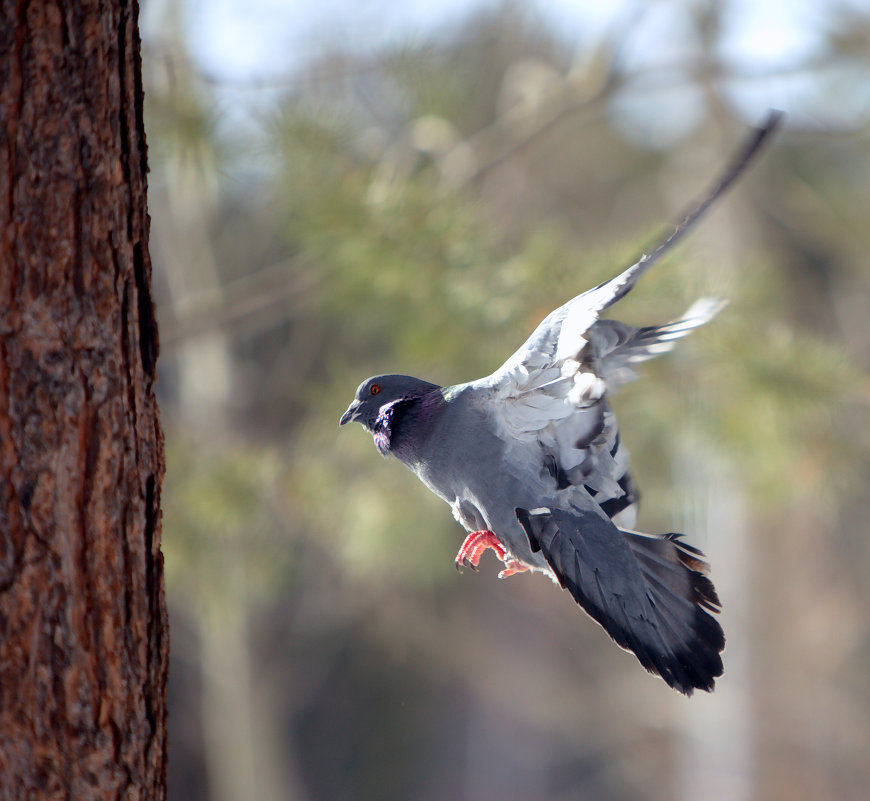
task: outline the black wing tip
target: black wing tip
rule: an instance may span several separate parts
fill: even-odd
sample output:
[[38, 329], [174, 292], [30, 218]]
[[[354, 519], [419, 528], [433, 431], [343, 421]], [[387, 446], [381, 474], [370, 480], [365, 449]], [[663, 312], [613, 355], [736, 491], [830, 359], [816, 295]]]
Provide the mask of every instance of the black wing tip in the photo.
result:
[[786, 113], [780, 108], [769, 108], [767, 111], [767, 115], [760, 127], [766, 130], [772, 131], [779, 127], [786, 117]]
[[770, 108], [767, 113], [762, 123], [758, 126], [758, 130], [766, 135], [773, 133], [783, 122], [786, 117], [786, 113], [782, 109]]
[[776, 109], [770, 109], [760, 126], [751, 128], [751, 133], [738, 148], [732, 159], [723, 170], [714, 186], [698, 201], [692, 204], [670, 233], [658, 242], [655, 247], [641, 255], [634, 266], [638, 269], [626, 285], [605, 305], [610, 306], [630, 291], [637, 279], [670, 250], [689, 232], [716, 202], [738, 179], [756, 157], [766, 142], [781, 125], [785, 117], [784, 112]]
[[730, 168], [726, 171], [723, 182], [723, 189], [739, 177], [743, 170], [753, 159], [764, 143], [780, 128], [786, 117], [785, 112], [771, 108], [760, 125], [754, 126], [754, 133], [746, 139], [745, 143], [738, 151]]

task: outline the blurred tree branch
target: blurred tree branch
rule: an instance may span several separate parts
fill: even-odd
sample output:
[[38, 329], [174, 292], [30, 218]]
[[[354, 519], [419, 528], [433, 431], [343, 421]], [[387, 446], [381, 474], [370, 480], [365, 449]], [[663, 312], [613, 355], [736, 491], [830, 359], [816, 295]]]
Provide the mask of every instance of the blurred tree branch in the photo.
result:
[[270, 321], [287, 317], [294, 307], [303, 304], [320, 283], [314, 272], [310, 270], [311, 260], [304, 257], [286, 260], [224, 284], [219, 293], [203, 293], [189, 300], [183, 308], [168, 309], [161, 314], [161, 342], [165, 350], [172, 350], [182, 343], [202, 335], [219, 331], [226, 335], [230, 334], [254, 323], [259, 327], [268, 326]]

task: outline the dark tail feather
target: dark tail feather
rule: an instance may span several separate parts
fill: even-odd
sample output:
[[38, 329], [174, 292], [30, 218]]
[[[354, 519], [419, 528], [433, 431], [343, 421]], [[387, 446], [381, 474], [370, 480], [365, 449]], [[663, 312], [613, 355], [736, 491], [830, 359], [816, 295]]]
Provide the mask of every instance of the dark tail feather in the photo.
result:
[[570, 509], [516, 510], [517, 518], [525, 530], [532, 550], [543, 554], [557, 578], [579, 604], [620, 646], [633, 651], [645, 669], [662, 677], [670, 686], [690, 696], [695, 689], [710, 691], [723, 671], [721, 656], [725, 641], [721, 626], [710, 613], [719, 611], [720, 603], [700, 552], [681, 541], [678, 535], [653, 537], [618, 529], [596, 509], [584, 510], [572, 504]]
[[673, 534], [657, 537], [626, 531], [622, 532], [638, 562], [658, 611], [669, 618], [669, 611], [675, 613], [676, 620], [672, 625], [675, 635], [688, 624], [695, 636], [695, 645], [692, 650], [690, 660], [692, 664], [690, 671], [700, 683], [693, 685], [707, 691], [713, 688], [714, 678], [722, 674], [723, 668], [720, 654], [725, 644], [724, 632], [716, 619], [709, 614], [721, 612], [721, 604], [714, 586], [708, 576], [709, 566], [703, 559], [703, 553], [682, 540], [682, 535]]
[[630, 531], [622, 531], [647, 578], [653, 578], [671, 587], [674, 592], [682, 595], [689, 602], [700, 605], [712, 612], [721, 612], [721, 604], [712, 582], [708, 579], [709, 566], [703, 559], [704, 554], [699, 550], [684, 542], [681, 535], [673, 533], [657, 537]]

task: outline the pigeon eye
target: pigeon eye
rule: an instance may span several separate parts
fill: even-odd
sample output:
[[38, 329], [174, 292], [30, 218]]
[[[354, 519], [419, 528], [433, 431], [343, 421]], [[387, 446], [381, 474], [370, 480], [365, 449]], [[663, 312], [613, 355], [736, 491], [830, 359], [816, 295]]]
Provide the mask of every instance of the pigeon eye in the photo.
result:
[[378, 384], [374, 384], [370, 387], [370, 391], [371, 395], [376, 395], [380, 393], [381, 389], [380, 385]]

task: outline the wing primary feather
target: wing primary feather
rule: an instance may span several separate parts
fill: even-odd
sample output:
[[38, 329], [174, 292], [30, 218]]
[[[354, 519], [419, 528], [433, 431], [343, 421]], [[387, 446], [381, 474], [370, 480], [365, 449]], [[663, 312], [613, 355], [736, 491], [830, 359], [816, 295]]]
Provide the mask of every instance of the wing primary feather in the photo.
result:
[[617, 291], [601, 308], [606, 308], [618, 301], [632, 288], [639, 277], [644, 273], [687, 234], [723, 193], [727, 191], [749, 165], [765, 143], [781, 124], [784, 116], [783, 111], [771, 110], [762, 125], [754, 130], [735, 156], [713, 188], [698, 202], [691, 206], [668, 236], [661, 240], [649, 254], [643, 254], [633, 266], [628, 270], [629, 274]]

